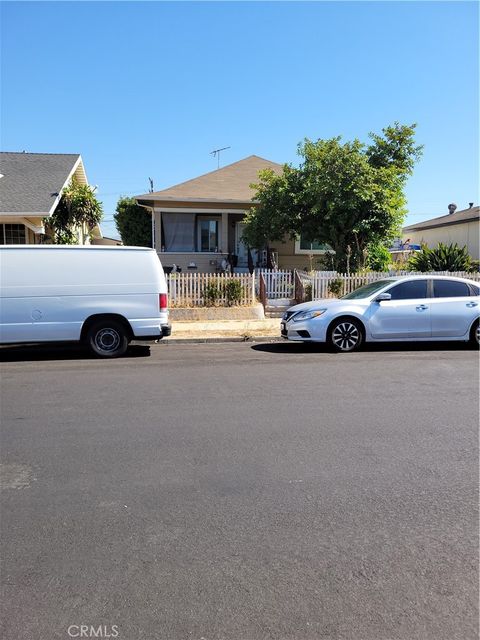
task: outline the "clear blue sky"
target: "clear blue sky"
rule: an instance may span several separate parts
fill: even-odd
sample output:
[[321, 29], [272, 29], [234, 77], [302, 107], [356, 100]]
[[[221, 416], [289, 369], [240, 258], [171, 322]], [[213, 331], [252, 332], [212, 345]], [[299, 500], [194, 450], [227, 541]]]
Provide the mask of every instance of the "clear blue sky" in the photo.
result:
[[115, 235], [112, 217], [119, 195], [147, 192], [149, 176], [158, 190], [217, 168], [210, 150], [230, 145], [221, 160], [224, 165], [254, 153], [278, 162], [297, 162], [296, 145], [303, 137], [324, 138], [338, 135], [365, 140], [368, 134], [394, 121], [418, 123], [418, 141], [425, 145], [424, 156], [408, 186], [409, 223], [446, 213], [448, 204], [454, 200], [461, 209], [479, 201], [478, 58], [478, 5], [473, 2], [242, 2], [144, 2], [2, 2], [2, 95], [1, 146], [4, 151], [81, 152], [91, 184], [96, 184], [105, 209], [104, 235]]

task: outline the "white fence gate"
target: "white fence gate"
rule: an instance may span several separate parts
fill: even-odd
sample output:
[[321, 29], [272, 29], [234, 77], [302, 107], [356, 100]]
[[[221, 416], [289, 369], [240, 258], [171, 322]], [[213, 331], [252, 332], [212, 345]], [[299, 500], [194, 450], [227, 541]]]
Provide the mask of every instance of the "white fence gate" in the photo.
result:
[[271, 270], [261, 269], [256, 271], [257, 274], [262, 274], [265, 281], [266, 289], [266, 297], [269, 299], [293, 299], [295, 294], [294, 289], [294, 271], [278, 270]]

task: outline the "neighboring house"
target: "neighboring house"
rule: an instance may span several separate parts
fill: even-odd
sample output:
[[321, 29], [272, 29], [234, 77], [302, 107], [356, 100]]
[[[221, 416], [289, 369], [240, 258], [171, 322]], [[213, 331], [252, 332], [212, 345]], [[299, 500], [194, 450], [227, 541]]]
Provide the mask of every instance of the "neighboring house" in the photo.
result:
[[[281, 165], [258, 156], [252, 155], [242, 160], [161, 191], [136, 196], [137, 203], [149, 209], [153, 215], [154, 246], [160, 254], [165, 267], [174, 264], [186, 271], [213, 272], [220, 268], [223, 259], [230, 254], [238, 256], [238, 268], [244, 271], [247, 267], [247, 248], [242, 241], [245, 214], [255, 203], [251, 201], [255, 194], [250, 184], [258, 182], [258, 172], [268, 167], [278, 174], [283, 170]], [[280, 268], [308, 268], [310, 254], [322, 255], [326, 251], [320, 246], [312, 246], [303, 242], [301, 238], [296, 241], [290, 240], [274, 243], [272, 248]], [[264, 265], [266, 256], [252, 252], [255, 264]]]
[[466, 246], [469, 253], [477, 261], [480, 257], [479, 245], [480, 235], [480, 207], [471, 203], [469, 208], [459, 211], [455, 211], [455, 205], [450, 205], [449, 210], [455, 212], [408, 226], [403, 229], [403, 236], [405, 243], [408, 239], [410, 244], [425, 244], [432, 248], [436, 247], [440, 242], [446, 244], [457, 244], [461, 247]]
[[[88, 184], [81, 156], [77, 154], [54, 154], [15, 152], [0, 152], [0, 244], [38, 244], [46, 242], [44, 219], [52, 215], [59, 203], [63, 189], [75, 178], [81, 184]], [[78, 244], [89, 244], [91, 236], [101, 238], [101, 232], [98, 226], [92, 230], [78, 229]]]
[[92, 245], [100, 245], [119, 246], [123, 246], [123, 244], [121, 240], [104, 236], [100, 237], [102, 238], [93, 238], [91, 242]]

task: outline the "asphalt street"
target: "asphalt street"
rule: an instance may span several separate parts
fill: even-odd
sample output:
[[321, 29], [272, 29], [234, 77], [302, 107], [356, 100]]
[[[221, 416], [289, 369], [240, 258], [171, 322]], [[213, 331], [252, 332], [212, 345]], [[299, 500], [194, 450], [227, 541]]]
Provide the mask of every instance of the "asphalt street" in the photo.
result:
[[472, 640], [478, 638], [478, 354], [461, 345], [383, 346], [352, 354], [331, 354], [324, 349], [292, 344], [233, 344], [134, 346], [127, 358], [114, 361], [95, 360], [76, 348], [14, 348], [1, 350], [1, 498], [3, 621], [2, 639], [11, 640], [49, 640], [76, 637], [117, 637], [123, 640]]

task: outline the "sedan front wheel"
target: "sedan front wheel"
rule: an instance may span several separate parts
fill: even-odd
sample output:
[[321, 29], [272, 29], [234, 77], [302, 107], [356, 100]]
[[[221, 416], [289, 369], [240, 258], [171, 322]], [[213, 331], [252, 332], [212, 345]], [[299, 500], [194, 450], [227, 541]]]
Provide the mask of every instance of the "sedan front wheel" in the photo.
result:
[[336, 320], [332, 325], [329, 332], [329, 343], [337, 352], [350, 352], [359, 349], [363, 342], [363, 328], [359, 322], [353, 319], [346, 318]]

